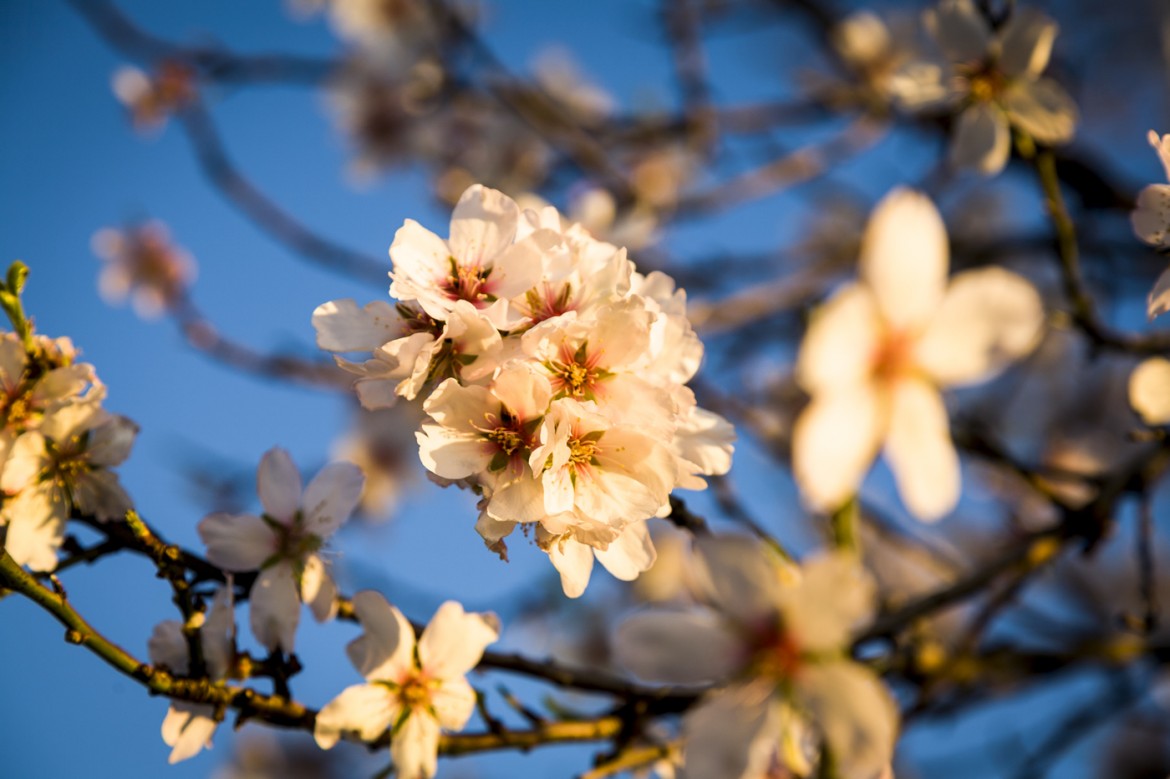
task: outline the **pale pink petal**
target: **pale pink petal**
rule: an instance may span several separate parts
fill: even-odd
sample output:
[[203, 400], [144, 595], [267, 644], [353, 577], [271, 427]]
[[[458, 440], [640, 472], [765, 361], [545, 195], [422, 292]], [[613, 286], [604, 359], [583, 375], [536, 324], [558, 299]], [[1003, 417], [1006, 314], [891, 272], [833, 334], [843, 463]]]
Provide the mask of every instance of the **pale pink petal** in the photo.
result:
[[1147, 137], [1148, 141], [1158, 156], [1167, 179], [1170, 179], [1170, 134], [1160, 136], [1155, 130], [1149, 130]]
[[435, 678], [448, 678], [462, 675], [474, 668], [482, 656], [485, 648], [499, 638], [499, 622], [494, 614], [466, 613], [458, 602], [446, 601], [438, 609], [418, 641], [418, 655], [422, 669]]
[[843, 288], [813, 314], [810, 324], [801, 345], [796, 367], [796, 378], [801, 387], [811, 393], [825, 391], [864, 380], [872, 370], [884, 326], [874, 295], [865, 285], [852, 284]]
[[754, 538], [731, 535], [697, 537], [694, 542], [694, 572], [701, 597], [740, 625], [753, 626], [775, 619], [780, 587], [782, 583], [780, 563], [773, 553]]
[[595, 550], [595, 556], [605, 569], [616, 578], [623, 581], [632, 581], [652, 566], [656, 558], [655, 549], [645, 522], [639, 521], [628, 525], [617, 538], [604, 550], [600, 549]]
[[428, 470], [440, 477], [455, 480], [486, 472], [498, 448], [479, 435], [460, 433], [438, 425], [423, 424], [420, 431], [416, 432], [420, 460]]
[[412, 712], [395, 732], [391, 744], [391, 755], [399, 779], [429, 779], [434, 776], [437, 770], [437, 755], [439, 739], [439, 724], [436, 719], [424, 711]]
[[288, 654], [294, 651], [296, 629], [299, 622], [301, 603], [298, 597], [298, 590], [291, 565], [287, 562], [280, 562], [263, 570], [254, 583], [250, 591], [250, 612], [252, 632], [260, 643], [270, 651], [280, 649]]
[[64, 495], [60, 491], [40, 486], [22, 491], [17, 497], [6, 502], [5, 511], [8, 521], [4, 549], [17, 564], [26, 566], [35, 571], [50, 571], [57, 567], [57, 551], [63, 542], [68, 509]]
[[401, 336], [402, 321], [393, 305], [385, 301], [373, 301], [360, 309], [353, 299], [341, 299], [324, 303], [317, 307], [312, 314], [312, 324], [316, 332], [317, 346], [322, 349], [336, 352], [371, 351]]
[[1072, 139], [1078, 120], [1078, 110], [1075, 103], [1062, 86], [1052, 79], [1041, 78], [1034, 81], [1017, 81], [1006, 89], [1002, 97], [1003, 104], [1012, 124], [1026, 132], [1042, 144], [1062, 144]]
[[207, 549], [207, 559], [215, 565], [228, 571], [241, 572], [257, 570], [260, 566], [277, 552], [277, 539], [273, 530], [259, 517], [251, 515], [234, 515], [223, 513], [215, 513], [207, 516], [197, 524], [197, 530]]
[[264, 454], [257, 471], [257, 487], [262, 506], [269, 517], [287, 525], [291, 523], [300, 506], [302, 484], [300, 475], [288, 452], [281, 448], [272, 448]]
[[874, 210], [863, 237], [860, 261], [861, 278], [873, 292], [884, 319], [894, 328], [922, 326], [931, 317], [944, 293], [949, 261], [949, 252], [945, 227], [938, 211], [926, 195], [900, 187], [884, 197]]
[[774, 690], [771, 686], [757, 683], [729, 688], [709, 694], [685, 716], [683, 724], [685, 776], [689, 779], [755, 779], [766, 775], [776, 753], [781, 734], [776, 721], [776, 706], [772, 699]]
[[515, 202], [502, 192], [476, 184], [466, 190], [460, 198], [454, 209], [451, 221], [449, 242], [452, 253], [461, 265], [479, 267], [488, 263], [512, 244], [518, 226], [519, 210]]
[[400, 707], [389, 690], [381, 685], [360, 684], [348, 687], [319, 711], [315, 720], [314, 737], [321, 749], [330, 749], [345, 734], [354, 733], [363, 741], [369, 742], [375, 740], [392, 725], [399, 715]]
[[895, 476], [900, 495], [910, 512], [924, 521], [933, 521], [950, 512], [957, 503], [960, 492], [960, 470], [958, 457], [951, 439], [947, 412], [941, 396], [935, 387], [920, 379], [903, 379], [894, 386], [891, 399], [892, 411], [885, 446], [885, 455]]
[[449, 730], [461, 730], [467, 723], [475, 709], [476, 695], [470, 684], [461, 676], [445, 678], [441, 684], [432, 694], [431, 705], [440, 725]]
[[88, 461], [95, 465], [109, 467], [119, 465], [127, 459], [140, 427], [129, 418], [119, 415], [112, 415], [108, 421], [91, 430], [86, 449]]
[[188, 672], [189, 656], [189, 648], [182, 623], [176, 620], [166, 620], [155, 625], [147, 644], [149, 658], [153, 665], [164, 667], [177, 674], [184, 675]]
[[353, 512], [359, 503], [366, 478], [361, 468], [349, 462], [337, 462], [324, 466], [305, 489], [303, 500], [303, 512], [305, 528], [319, 538], [329, 538]]
[[491, 386], [491, 392], [516, 417], [523, 420], [530, 420], [544, 415], [548, 409], [552, 393], [548, 378], [534, 370], [526, 362], [516, 361], [503, 367], [494, 379]]
[[20, 435], [12, 446], [9, 456], [3, 465], [3, 470], [0, 474], [0, 486], [6, 494], [12, 495], [24, 489], [50, 463], [46, 448], [46, 438], [33, 430]]
[[1149, 425], [1164, 425], [1170, 423], [1170, 360], [1155, 356], [1140, 363], [1130, 376], [1128, 391], [1130, 404], [1142, 419]]
[[890, 762], [898, 728], [898, 712], [893, 700], [883, 684], [873, 672], [857, 663], [841, 660], [807, 664], [796, 678], [796, 698], [808, 712], [809, 720], [820, 729], [833, 755], [840, 761], [841, 776], [878, 777]]
[[[527, 523], [538, 522], [550, 515], [546, 510], [545, 481], [531, 476], [526, 469], [525, 474], [500, 488], [493, 494], [486, 508], [487, 514], [498, 523], [508, 525], [509, 529], [516, 523]], [[572, 505], [571, 488], [566, 479], [556, 483], [570, 488], [570, 493], [564, 510], [570, 509]]]
[[1170, 310], [1170, 269], [1166, 269], [1159, 277], [1148, 295], [1147, 304], [1147, 316], [1152, 319]]
[[1139, 193], [1134, 210], [1131, 215], [1131, 224], [1134, 232], [1140, 240], [1155, 246], [1161, 246], [1170, 243], [1167, 237], [1170, 232], [1170, 185], [1162, 184], [1155, 184], [1144, 187]]
[[1001, 69], [1007, 76], [1036, 78], [1047, 66], [1058, 30], [1058, 25], [1051, 18], [1033, 8], [1022, 7], [1015, 9], [1000, 32], [1001, 48], [999, 63]]
[[955, 124], [949, 153], [951, 164], [957, 168], [973, 169], [987, 176], [994, 176], [1003, 170], [1010, 156], [1011, 146], [1010, 130], [1007, 117], [1003, 110], [992, 104], [984, 102], [976, 102], [962, 111]]
[[407, 219], [396, 232], [389, 251], [393, 266], [393, 281], [390, 291], [391, 296], [400, 300], [414, 299], [412, 294], [402, 294], [402, 279], [406, 278], [419, 285], [434, 284], [447, 276], [450, 270], [449, 261], [452, 252], [445, 241], [413, 220]]
[[336, 616], [338, 606], [337, 602], [338, 590], [319, 555], [313, 554], [305, 559], [301, 579], [300, 591], [302, 600], [310, 609], [317, 622], [324, 622]]
[[796, 421], [793, 432], [792, 451], [794, 476], [807, 504], [817, 511], [828, 512], [836, 509], [857, 492], [876, 455], [888, 419], [876, 389], [868, 385], [858, 385], [844, 390], [815, 396]]
[[389, 604], [381, 594], [369, 589], [355, 594], [352, 600], [355, 613], [364, 630], [363, 634], [349, 643], [346, 649], [347, 655], [357, 670], [370, 681], [384, 680], [398, 682], [403, 675], [412, 668], [415, 648], [415, 638], [413, 628], [399, 610]]
[[856, 555], [843, 552], [827, 552], [805, 559], [800, 566], [800, 580], [795, 586], [781, 590], [785, 628], [791, 631], [803, 651], [832, 653], [847, 647], [852, 634], [873, 616], [876, 607], [874, 580], [860, 564]]
[[915, 355], [919, 364], [941, 386], [955, 386], [988, 380], [1012, 363], [1031, 352], [1041, 336], [1044, 322], [1043, 304], [1034, 286], [1019, 275], [998, 267], [963, 272], [954, 278], [938, 311], [923, 337], [915, 346]]
[[226, 676], [234, 659], [235, 629], [234, 611], [230, 578], [228, 585], [217, 588], [211, 605], [207, 612], [204, 624], [200, 630], [200, 641], [209, 674], [214, 679], [222, 679]]
[[956, 62], [969, 62], [983, 59], [987, 52], [991, 40], [992, 32], [987, 22], [971, 0], [942, 0], [937, 8], [928, 10], [925, 15], [926, 25], [934, 35], [947, 57]]
[[633, 615], [619, 626], [614, 637], [613, 650], [616, 661], [638, 676], [648, 681], [678, 684], [695, 684], [725, 681], [744, 666], [748, 659], [745, 647], [731, 625], [710, 610], [677, 612], [665, 611], [648, 611]]

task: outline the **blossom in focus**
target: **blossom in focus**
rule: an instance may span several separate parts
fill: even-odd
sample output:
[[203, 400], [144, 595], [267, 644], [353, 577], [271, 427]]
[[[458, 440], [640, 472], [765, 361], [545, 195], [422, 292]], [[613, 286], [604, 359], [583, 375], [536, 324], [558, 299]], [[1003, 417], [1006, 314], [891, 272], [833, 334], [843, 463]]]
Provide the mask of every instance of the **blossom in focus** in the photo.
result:
[[99, 406], [104, 397], [104, 388], [96, 388], [83, 397], [55, 408], [42, 419], [37, 429], [26, 431], [17, 437], [0, 474], [0, 487], [6, 496], [0, 517], [6, 526], [5, 549], [19, 563], [41, 571], [53, 570], [57, 562], [56, 553], [63, 540], [66, 522], [72, 510], [102, 521], [121, 520], [133, 505], [112, 468], [127, 459], [139, 428], [128, 418], [108, 413]]
[[1133, 371], [1129, 380], [1129, 397], [1131, 406], [1147, 424], [1156, 426], [1170, 424], [1170, 360], [1160, 357], [1152, 357], [1141, 362]]
[[644, 679], [683, 684], [713, 683], [717, 686], [686, 714], [683, 723], [684, 776], [690, 779], [761, 779], [782, 770], [806, 777], [816, 769], [822, 747], [829, 751], [840, 775], [849, 779], [875, 779], [889, 764], [898, 726], [897, 708], [876, 674], [850, 659], [849, 648], [853, 631], [874, 614], [874, 585], [854, 556], [833, 552], [810, 558], [797, 568], [752, 538], [706, 537], [696, 540], [696, 563], [700, 570], [705, 608], [680, 610], [648, 610], [636, 614], [618, 627], [614, 649], [618, 661]]
[[948, 243], [942, 217], [925, 195], [899, 188], [880, 201], [867, 227], [860, 256], [860, 280], [841, 289], [814, 315], [799, 352], [795, 378], [812, 399], [796, 421], [792, 445], [794, 474], [808, 505], [819, 511], [833, 511], [854, 495], [881, 447], [906, 505], [919, 519], [934, 520], [951, 511], [960, 495], [959, 461], [950, 436], [948, 414], [939, 389], [986, 381], [1034, 348], [1041, 334], [1044, 312], [1038, 293], [1026, 279], [998, 267], [962, 272], [948, 283]]
[[99, 290], [104, 300], [111, 304], [119, 304], [129, 297], [137, 314], [144, 318], [153, 318], [174, 306], [184, 295], [196, 274], [195, 262], [186, 251], [172, 243], [166, 226], [160, 222], [153, 221], [124, 230], [105, 228], [94, 234], [91, 243], [94, 253], [105, 262], [99, 278]]
[[497, 640], [500, 628], [494, 614], [466, 613], [458, 602], [443, 602], [416, 643], [415, 631], [400, 611], [375, 592], [366, 591], [355, 594], [352, 605], [365, 633], [347, 646], [348, 657], [368, 683], [351, 686], [323, 707], [317, 715], [314, 734], [318, 745], [327, 750], [349, 733], [369, 743], [391, 729], [391, 754], [397, 775], [403, 779], [427, 779], [436, 773], [440, 730], [459, 731], [465, 726], [475, 709], [476, 694], [464, 676], [477, 665], [487, 645]]
[[[447, 241], [408, 219], [389, 250], [394, 264], [390, 293], [403, 302], [374, 301], [361, 308], [352, 300], [329, 301], [312, 314], [319, 347], [337, 353], [337, 363], [359, 377], [354, 386], [364, 408], [386, 408], [398, 398], [425, 397], [422, 407], [427, 416], [417, 436], [421, 461], [436, 478], [472, 489], [481, 499], [477, 528], [489, 548], [506, 558], [505, 538], [519, 525], [535, 529], [535, 540], [561, 574], [563, 589], [573, 598], [583, 593], [596, 559], [619, 579], [632, 580], [653, 563], [655, 553], [643, 521], [667, 514], [672, 489], [705, 489], [704, 477], [729, 470], [735, 430], [721, 417], [698, 407], [687, 383], [697, 372], [704, 349], [686, 316], [686, 294], [664, 273], [639, 274], [623, 249], [596, 239], [580, 224], [569, 223], [551, 206], [523, 210], [503, 193], [477, 185], [466, 190], [455, 209]], [[341, 354], [367, 352], [365, 361], [350, 361]]]
[[[230, 585], [217, 588], [207, 615], [197, 615], [203, 619], [198, 628], [198, 638], [208, 678], [214, 682], [227, 678], [235, 658], [235, 624]], [[173, 748], [168, 760], [172, 764], [193, 757], [206, 746], [211, 747], [211, 738], [218, 723], [214, 706], [175, 700], [171, 704], [162, 726], [162, 736], [165, 743]], [[176, 675], [185, 676], [190, 672], [190, 649], [182, 622], [167, 620], [156, 625], [148, 643], [148, 651], [151, 663], [165, 668]]]
[[1058, 29], [1056, 22], [1032, 8], [1016, 8], [1001, 28], [994, 30], [972, 0], [945, 0], [926, 13], [926, 23], [952, 66], [953, 74], [948, 80], [958, 107], [950, 154], [953, 165], [975, 169], [986, 175], [994, 175], [1003, 170], [1011, 151], [1011, 127], [1017, 128], [1041, 144], [1063, 144], [1072, 139], [1078, 119], [1076, 104], [1056, 81], [1041, 75], [1047, 66]]
[[112, 80], [112, 86], [115, 96], [129, 110], [136, 128], [149, 130], [162, 127], [171, 114], [181, 110], [196, 99], [195, 75], [185, 64], [165, 60], [152, 75], [134, 67], [126, 66], [116, 70]]
[[275, 447], [264, 454], [257, 472], [257, 489], [264, 512], [259, 516], [248, 514], [234, 515], [220, 512], [208, 515], [198, 524], [198, 531], [207, 549], [208, 561], [228, 572], [260, 571], [249, 594], [252, 632], [269, 651], [293, 652], [302, 601], [308, 605], [314, 617], [321, 623], [335, 615], [337, 590], [319, 551], [357, 506], [365, 479], [361, 470], [351, 463], [333, 463], [323, 468], [303, 490], [299, 472], [286, 451]]
[[[1142, 189], [1138, 196], [1136, 208], [1131, 215], [1131, 221], [1135, 234], [1143, 241], [1160, 249], [1170, 248], [1170, 184], [1151, 184]], [[1151, 319], [1170, 310], [1170, 268], [1161, 274], [1148, 296], [1148, 315]], [[1151, 129], [1148, 135], [1149, 142], [1158, 155], [1168, 180], [1170, 180], [1170, 134], [1161, 137]]]

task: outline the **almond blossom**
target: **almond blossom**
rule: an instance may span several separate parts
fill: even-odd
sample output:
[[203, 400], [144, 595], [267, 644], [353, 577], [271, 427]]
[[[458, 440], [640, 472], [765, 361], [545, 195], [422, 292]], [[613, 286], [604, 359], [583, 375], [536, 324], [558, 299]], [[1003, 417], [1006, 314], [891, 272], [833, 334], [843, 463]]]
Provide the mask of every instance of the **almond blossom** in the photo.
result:
[[833, 511], [855, 494], [879, 449], [883, 449], [906, 507], [921, 520], [934, 520], [953, 509], [960, 494], [960, 465], [950, 435], [948, 414], [939, 389], [986, 381], [1034, 348], [1042, 331], [1043, 309], [1039, 295], [1026, 279], [998, 267], [962, 272], [947, 283], [948, 249], [946, 231], [938, 211], [926, 196], [899, 188], [884, 198], [875, 210], [865, 233], [860, 260], [860, 280], [841, 289], [814, 315], [798, 356], [795, 378], [812, 399], [794, 425], [793, 471], [807, 503], [817, 511]]
[[889, 764], [897, 730], [898, 710], [876, 674], [848, 657], [851, 633], [874, 612], [874, 585], [855, 557], [838, 552], [812, 557], [796, 568], [752, 538], [706, 537], [695, 541], [705, 609], [651, 610], [635, 614], [618, 628], [614, 649], [619, 662], [644, 679], [684, 684], [711, 683], [719, 685], [686, 714], [682, 725], [685, 779], [763, 779], [782, 769], [801, 777], [812, 774], [823, 750], [829, 752], [840, 775], [849, 779], [876, 779]]
[[183, 297], [196, 272], [194, 261], [187, 252], [172, 243], [166, 226], [160, 222], [152, 221], [126, 230], [105, 228], [95, 233], [91, 241], [93, 252], [106, 263], [99, 278], [99, 289], [103, 299], [112, 304], [118, 304], [130, 296], [135, 312], [142, 318], [153, 318], [171, 308]]
[[141, 130], [156, 130], [164, 126], [170, 115], [188, 106], [197, 97], [194, 74], [187, 65], [173, 61], [164, 61], [153, 74], [149, 74], [135, 67], [125, 66], [118, 69], [113, 76], [111, 84], [115, 96], [129, 111], [135, 127]]
[[[227, 678], [235, 658], [235, 624], [230, 585], [217, 589], [207, 615], [199, 614], [198, 639], [208, 678], [214, 682]], [[164, 742], [173, 748], [167, 762], [172, 764], [191, 758], [205, 747], [211, 747], [211, 739], [220, 719], [214, 706], [175, 700], [171, 704], [161, 729]], [[186, 676], [190, 671], [190, 647], [182, 622], [167, 620], [156, 625], [148, 643], [151, 664], [163, 667], [180, 676]]]
[[477, 665], [487, 645], [497, 640], [500, 626], [494, 614], [466, 613], [458, 602], [448, 601], [441, 605], [417, 641], [411, 623], [379, 593], [364, 590], [353, 597], [354, 610], [365, 632], [347, 646], [348, 657], [368, 683], [348, 687], [317, 713], [314, 735], [319, 746], [328, 750], [347, 734], [369, 743], [390, 730], [391, 754], [397, 775], [403, 779], [427, 779], [436, 773], [440, 730], [462, 730], [475, 710], [476, 694], [464, 676]]
[[[1131, 223], [1135, 233], [1142, 241], [1160, 249], [1170, 248], [1170, 184], [1151, 184], [1142, 189], [1138, 196], [1136, 208], [1131, 215]], [[1148, 316], [1152, 319], [1170, 310], [1170, 268], [1161, 274], [1148, 296], [1147, 307]], [[1155, 131], [1149, 130], [1148, 141], [1159, 157], [1168, 180], [1170, 180], [1170, 135], [1159, 136]]]
[[260, 571], [249, 594], [252, 633], [269, 651], [293, 652], [302, 601], [309, 606], [316, 621], [324, 622], [336, 614], [337, 590], [319, 551], [358, 505], [365, 480], [361, 470], [351, 463], [335, 463], [325, 466], [302, 491], [300, 474], [286, 451], [275, 447], [264, 454], [257, 472], [257, 490], [264, 510], [262, 515], [213, 513], [201, 520], [197, 529], [207, 548], [208, 561], [228, 572]]
[[1047, 66], [1059, 26], [1054, 21], [1032, 8], [1015, 8], [1003, 26], [994, 31], [973, 0], [945, 0], [926, 13], [926, 23], [953, 67], [952, 96], [959, 104], [951, 148], [951, 160], [956, 166], [973, 168], [986, 175], [994, 175], [1003, 170], [1011, 151], [1011, 126], [1027, 134], [1037, 142], [1050, 145], [1067, 143], [1073, 137], [1078, 118], [1077, 106], [1057, 82], [1041, 75]]
[[1128, 387], [1130, 404], [1146, 424], [1156, 426], [1170, 424], [1170, 360], [1160, 357], [1153, 357], [1145, 360], [1136, 367], [1130, 376]]

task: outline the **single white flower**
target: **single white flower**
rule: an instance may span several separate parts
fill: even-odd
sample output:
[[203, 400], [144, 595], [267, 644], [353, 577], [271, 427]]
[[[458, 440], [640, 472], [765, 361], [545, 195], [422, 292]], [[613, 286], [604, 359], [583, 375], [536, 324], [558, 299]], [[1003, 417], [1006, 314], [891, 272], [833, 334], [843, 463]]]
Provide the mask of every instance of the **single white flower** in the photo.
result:
[[91, 240], [92, 249], [105, 263], [99, 278], [99, 290], [106, 303], [119, 304], [130, 296], [136, 314], [144, 318], [154, 318], [173, 306], [182, 298], [195, 276], [196, 266], [190, 255], [171, 241], [167, 228], [161, 222], [153, 221], [125, 230], [105, 228], [95, 233]]
[[914, 31], [906, 23], [889, 25], [873, 11], [863, 10], [849, 14], [833, 29], [832, 42], [837, 53], [865, 89], [883, 103], [910, 109], [925, 107], [939, 102], [948, 95], [942, 80], [942, 69], [939, 64], [923, 58]]
[[287, 452], [276, 447], [264, 454], [257, 472], [257, 489], [264, 511], [262, 515], [213, 513], [201, 520], [197, 529], [207, 548], [208, 560], [225, 571], [244, 572], [260, 570], [249, 594], [252, 632], [269, 651], [293, 652], [302, 601], [309, 606], [314, 617], [321, 622], [335, 616], [337, 589], [318, 551], [352, 513], [360, 500], [364, 479], [363, 471], [351, 463], [332, 463], [321, 470], [302, 492], [301, 476]]
[[195, 74], [185, 65], [177, 61], [164, 61], [155, 72], [150, 74], [131, 66], [125, 66], [118, 69], [112, 78], [111, 87], [116, 97], [128, 110], [136, 128], [145, 131], [161, 129], [171, 114], [178, 112], [190, 104], [196, 98]]
[[593, 523], [575, 520], [562, 533], [556, 534], [548, 531], [544, 525], [538, 526], [536, 536], [537, 545], [545, 551], [559, 574], [564, 594], [570, 598], [581, 597], [590, 580], [595, 559], [616, 578], [623, 581], [633, 581], [653, 566], [656, 560], [656, 551], [645, 521], [633, 521], [619, 531]]
[[353, 599], [354, 611], [366, 632], [347, 647], [349, 659], [369, 683], [349, 687], [318, 712], [314, 733], [317, 743], [324, 749], [332, 748], [343, 735], [352, 734], [369, 743], [391, 729], [391, 754], [398, 777], [405, 779], [427, 779], [436, 773], [438, 744], [441, 729], [460, 731], [474, 712], [476, 695], [464, 676], [477, 665], [487, 645], [497, 640], [500, 628], [494, 614], [466, 613], [459, 603], [450, 600], [441, 605], [416, 643], [414, 630], [402, 613], [374, 591], [357, 592]]
[[836, 552], [812, 558], [798, 568], [784, 561], [753, 539], [711, 536], [695, 541], [703, 592], [711, 608], [680, 611], [651, 610], [635, 615], [620, 626], [614, 641], [618, 661], [643, 678], [678, 683], [714, 682], [721, 685], [684, 716], [684, 776], [690, 779], [760, 779], [777, 767], [804, 777], [815, 767], [820, 745], [829, 749], [842, 776], [852, 779], [873, 779], [889, 764], [899, 720], [895, 704], [876, 674], [849, 658], [851, 633], [874, 612], [874, 584], [854, 557]]
[[1048, 64], [1058, 28], [1056, 22], [1031, 8], [1017, 8], [1002, 27], [995, 32], [972, 0], [942, 0], [937, 8], [926, 11], [926, 23], [954, 67], [953, 94], [961, 103], [954, 129], [950, 158], [956, 166], [973, 168], [986, 175], [994, 175], [1003, 170], [1011, 151], [1010, 126], [1015, 126], [1042, 144], [1063, 144], [1072, 139], [1078, 119], [1077, 106], [1056, 81], [1040, 76]]
[[[235, 626], [230, 584], [217, 589], [210, 607], [197, 631], [208, 678], [213, 681], [221, 681], [227, 677], [235, 657]], [[184, 701], [172, 701], [161, 729], [164, 742], [173, 748], [167, 762], [172, 764], [191, 758], [204, 748], [211, 746], [211, 738], [220, 720], [213, 706]], [[181, 621], [169, 620], [156, 625], [148, 643], [148, 652], [152, 664], [164, 667], [174, 674], [185, 677], [190, 671], [190, 649]]]
[[1130, 377], [1128, 387], [1130, 404], [1143, 420], [1150, 425], [1163, 425], [1170, 424], [1170, 360], [1160, 357], [1152, 357], [1143, 361], [1135, 368]]
[[127, 418], [110, 414], [99, 407], [105, 392], [91, 392], [85, 399], [58, 406], [43, 418], [38, 428], [21, 434], [15, 441], [0, 474], [0, 487], [9, 496], [0, 512], [7, 526], [5, 548], [16, 561], [35, 570], [52, 570], [57, 564], [56, 552], [63, 540], [66, 522], [72, 509], [102, 521], [121, 520], [133, 504], [111, 468], [122, 463], [128, 457], [139, 427]]
[[812, 399], [794, 425], [792, 468], [807, 503], [818, 511], [833, 511], [855, 493], [880, 448], [884, 451], [906, 506], [919, 518], [933, 521], [952, 510], [960, 494], [959, 461], [950, 437], [949, 418], [939, 389], [985, 381], [1032, 350], [1040, 337], [1044, 307], [1030, 282], [1002, 268], [989, 268], [963, 272], [947, 283], [948, 245], [942, 218], [926, 196], [899, 188], [885, 197], [875, 210], [865, 233], [860, 261], [860, 281], [844, 287], [815, 313], [798, 355], [795, 378]]

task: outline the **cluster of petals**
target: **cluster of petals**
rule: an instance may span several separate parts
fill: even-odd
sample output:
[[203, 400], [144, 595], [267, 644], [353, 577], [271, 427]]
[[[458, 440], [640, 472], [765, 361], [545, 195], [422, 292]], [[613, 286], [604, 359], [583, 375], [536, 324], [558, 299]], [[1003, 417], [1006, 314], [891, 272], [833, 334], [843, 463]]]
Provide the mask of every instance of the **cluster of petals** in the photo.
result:
[[249, 593], [251, 630], [259, 642], [271, 651], [293, 652], [302, 603], [308, 605], [314, 617], [321, 623], [337, 615], [337, 589], [319, 552], [325, 543], [351, 515], [361, 498], [364, 479], [361, 469], [351, 463], [333, 463], [323, 468], [302, 491], [301, 476], [287, 452], [276, 447], [264, 454], [257, 472], [257, 489], [263, 509], [262, 515], [218, 513], [209, 514], [198, 524], [198, 531], [207, 549], [207, 560], [226, 571], [241, 573], [259, 571]]
[[796, 379], [812, 399], [795, 423], [793, 442], [793, 471], [807, 503], [816, 511], [835, 511], [855, 494], [880, 448], [893, 472], [904, 503], [919, 519], [934, 520], [950, 512], [960, 496], [960, 466], [950, 433], [948, 415], [940, 389], [986, 381], [1034, 348], [1043, 330], [1043, 304], [1034, 287], [1021, 276], [996, 266], [963, 272], [948, 281], [948, 241], [942, 218], [927, 196], [899, 188], [878, 204], [862, 240], [859, 281], [846, 285], [815, 312], [797, 358]]
[[[228, 677], [235, 659], [235, 622], [230, 585], [218, 588], [206, 615], [197, 615], [202, 618], [197, 630], [197, 636], [208, 679], [218, 682]], [[212, 736], [219, 721], [212, 705], [173, 700], [160, 730], [165, 744], [172, 747], [168, 762], [172, 764], [193, 757], [206, 746], [210, 746]], [[182, 622], [168, 619], [156, 625], [147, 646], [151, 663], [180, 676], [190, 673], [190, 644]]]
[[758, 779], [780, 775], [808, 776], [814, 772], [825, 750], [844, 779], [877, 779], [889, 766], [898, 726], [898, 712], [890, 695], [874, 672], [849, 658], [852, 633], [874, 614], [874, 584], [854, 555], [837, 552], [813, 557], [796, 567], [756, 540], [730, 536], [696, 538], [694, 555], [703, 606], [685, 609], [653, 609], [634, 614], [618, 628], [614, 646], [617, 660], [643, 679], [673, 683], [716, 685], [683, 719], [683, 775], [687, 779]]
[[[360, 308], [353, 300], [330, 301], [312, 315], [319, 347], [337, 353], [337, 363], [358, 376], [354, 386], [363, 407], [384, 408], [403, 398], [425, 397], [422, 407], [428, 417], [417, 435], [422, 462], [437, 478], [469, 487], [482, 497], [478, 529], [490, 548], [504, 555], [504, 538], [518, 525], [531, 530], [560, 573], [565, 592], [574, 598], [585, 590], [595, 559], [620, 579], [632, 580], [653, 563], [655, 553], [643, 520], [668, 513], [673, 488], [702, 489], [702, 476], [727, 472], [734, 433], [724, 419], [699, 407], [686, 384], [698, 369], [703, 349], [685, 314], [686, 296], [665, 273], [638, 274], [624, 250], [595, 239], [579, 224], [566, 224], [554, 207], [523, 210], [502, 192], [475, 185], [465, 192], [454, 209], [447, 240], [408, 219], [393, 239], [390, 295], [399, 303], [377, 301]], [[369, 359], [353, 363], [340, 354], [369, 351]]]
[[112, 469], [127, 458], [139, 428], [130, 419], [104, 411], [105, 388], [96, 378], [93, 366], [75, 361], [76, 354], [69, 340], [33, 336], [31, 353], [15, 333], [0, 333], [0, 490], [4, 491], [0, 511], [0, 527], [4, 533], [4, 549], [18, 563], [40, 571], [52, 570], [57, 564], [57, 552], [63, 540], [66, 522], [72, 511], [103, 521], [122, 519], [133, 505]]
[[123, 66], [115, 72], [111, 84], [114, 94], [130, 113], [134, 125], [139, 129], [150, 130], [161, 128], [170, 116], [188, 106], [197, 96], [194, 73], [183, 63], [172, 61], [164, 61], [153, 74], [131, 66]]
[[[1131, 215], [1131, 221], [1135, 234], [1144, 242], [1163, 250], [1170, 248], [1170, 184], [1152, 184], [1143, 188], [1138, 197], [1136, 208]], [[1151, 319], [1170, 310], [1170, 268], [1160, 275], [1148, 297], [1147, 312]], [[1168, 180], [1170, 180], [1170, 134], [1161, 136], [1151, 129], [1148, 135], [1149, 142], [1159, 157]]]
[[884, 102], [909, 110], [931, 105], [946, 98], [947, 90], [941, 78], [941, 66], [924, 58], [917, 34], [917, 24], [900, 24], [898, 18], [889, 23], [870, 10], [859, 10], [845, 17], [833, 30], [832, 41], [837, 54], [862, 85]]
[[404, 779], [426, 779], [435, 775], [440, 730], [461, 731], [475, 710], [476, 694], [464, 676], [478, 664], [486, 647], [498, 639], [500, 627], [494, 614], [466, 613], [458, 602], [443, 602], [418, 640], [409, 621], [379, 593], [364, 590], [353, 597], [353, 608], [365, 632], [347, 646], [348, 657], [367, 682], [346, 689], [317, 713], [314, 735], [319, 746], [328, 750], [346, 735], [371, 743], [388, 731], [396, 775]]
[[950, 65], [950, 72], [939, 71], [958, 109], [950, 158], [956, 166], [972, 168], [988, 176], [1001, 172], [1010, 155], [1012, 126], [1025, 133], [1037, 142], [1049, 145], [1066, 143], [1074, 136], [1078, 115], [1075, 103], [1056, 81], [1041, 75], [1047, 67], [1059, 26], [1051, 19], [1032, 8], [1016, 8], [998, 30], [993, 28], [973, 0], [944, 0], [927, 12], [925, 21]]

